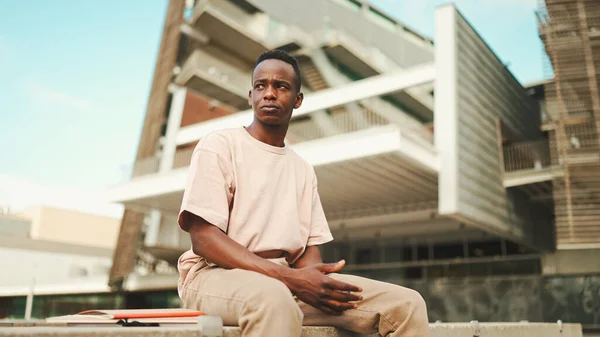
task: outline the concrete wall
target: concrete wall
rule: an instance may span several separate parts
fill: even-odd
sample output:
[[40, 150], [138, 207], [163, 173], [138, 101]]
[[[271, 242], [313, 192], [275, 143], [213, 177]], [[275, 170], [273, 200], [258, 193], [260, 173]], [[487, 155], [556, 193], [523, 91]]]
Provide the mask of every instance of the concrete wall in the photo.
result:
[[542, 222], [551, 231], [551, 224], [544, 209], [536, 209], [542, 214], [535, 214], [526, 199], [517, 192], [507, 192], [503, 185], [503, 165], [500, 153], [501, 146], [498, 134], [499, 119], [522, 140], [535, 139], [541, 136], [539, 129], [540, 123], [537, 104], [513, 76], [452, 4], [436, 9], [436, 65], [437, 75], [435, 85], [435, 143], [442, 160], [439, 178], [439, 197], [440, 213], [459, 216], [465, 223], [482, 227], [490, 232], [517, 239], [538, 248], [551, 248], [553, 243], [551, 234], [541, 240], [534, 235], [534, 229], [543, 230], [535, 223]]
[[595, 275], [561, 276], [546, 277], [538, 276], [500, 276], [457, 278], [447, 278], [416, 280], [387, 279], [386, 281], [399, 284], [419, 291], [427, 303], [430, 322], [440, 321], [445, 322], [461, 322], [475, 320], [482, 322], [518, 322], [524, 320], [532, 322], [555, 322], [560, 319], [564, 322], [580, 323], [587, 327], [600, 327], [600, 274]]
[[30, 220], [20, 217], [9, 215], [0, 215], [0, 236], [9, 236], [28, 237], [30, 229]]
[[[327, 27], [343, 30], [367, 46], [374, 46], [378, 48], [386, 55], [402, 67], [407, 67], [418, 64], [427, 63], [433, 61], [432, 45], [405, 31], [399, 24], [394, 25], [365, 8], [360, 9], [346, 0], [314, 0], [292, 1], [268, 0], [250, 0], [248, 1], [283, 23], [294, 25], [317, 37], [323, 37], [323, 30]], [[325, 22], [327, 17], [331, 23]]]
[[234, 112], [231, 108], [221, 104], [212, 105], [210, 99], [190, 91], [188, 91], [186, 95], [185, 103], [181, 121], [180, 127], [184, 127], [190, 125], [206, 121], [215, 118], [226, 116]]
[[31, 219], [31, 238], [39, 240], [44, 240], [111, 249], [115, 247], [120, 225], [120, 219], [110, 217], [93, 215], [67, 210], [44, 207], [26, 210], [23, 214]]

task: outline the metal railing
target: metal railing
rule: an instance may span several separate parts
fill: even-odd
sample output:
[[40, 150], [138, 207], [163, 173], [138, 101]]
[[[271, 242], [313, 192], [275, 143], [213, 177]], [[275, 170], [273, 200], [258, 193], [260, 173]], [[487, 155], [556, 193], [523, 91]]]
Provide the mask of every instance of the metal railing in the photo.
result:
[[[160, 169], [160, 158], [156, 157], [150, 157], [148, 158], [144, 158], [137, 161], [132, 165], [126, 165], [122, 167], [122, 180], [123, 182], [142, 176], [159, 173]], [[189, 166], [194, 147], [188, 148], [176, 151], [173, 162], [173, 169]]]
[[176, 151], [173, 163], [173, 169], [184, 167], [186, 167], [190, 165], [191, 158], [194, 151], [195, 147], [188, 147], [190, 148], [183, 149]]
[[595, 127], [594, 123], [587, 123], [585, 124], [579, 124], [569, 125], [565, 126], [565, 132], [568, 139], [568, 144], [566, 148], [569, 154], [580, 152], [584, 152], [592, 150], [600, 151], [599, 144], [599, 139]]
[[505, 172], [509, 172], [521, 170], [536, 169], [541, 169], [549, 167], [554, 164], [553, 161], [553, 157], [551, 154], [552, 149], [548, 140], [540, 140], [534, 141], [522, 142], [504, 146], [503, 148], [504, 168]]
[[[414, 126], [409, 127], [405, 124], [401, 123], [393, 123], [370, 109], [366, 109], [359, 106], [357, 110], [350, 112], [346, 109], [339, 109], [330, 115], [327, 115], [327, 121], [326, 125], [320, 125], [312, 114], [308, 119], [296, 120], [291, 123], [288, 133], [288, 141], [292, 144], [296, 144], [309, 141], [326, 138], [332, 136], [355, 132], [368, 129], [374, 127], [393, 124], [398, 126], [404, 134], [414, 140], [418, 140], [424, 143], [433, 145], [433, 132], [429, 130], [424, 126]], [[136, 177], [160, 172], [159, 171], [160, 159], [157, 157], [152, 157], [139, 160], [134, 164], [131, 177]], [[195, 147], [190, 147], [176, 151], [173, 161], [173, 169], [188, 167]]]
[[150, 158], [145, 158], [137, 160], [133, 165], [131, 172], [131, 178], [144, 175], [156, 173], [159, 171], [160, 158], [156, 157], [148, 157]]
[[[374, 127], [392, 124], [396, 125], [400, 128], [402, 132], [411, 136], [411, 138], [418, 138], [426, 143], [433, 144], [433, 133], [425, 128], [423, 125], [413, 126], [407, 126], [407, 124], [394, 123], [372, 110], [357, 105], [357, 109], [352, 110], [344, 108], [338, 109], [331, 109], [335, 111], [327, 115], [327, 122], [321, 125], [314, 115], [307, 119], [294, 121], [290, 124], [288, 136], [291, 143], [297, 143], [319, 139], [342, 134], [350, 133], [367, 129]], [[396, 111], [397, 115], [403, 112]]]
[[308, 119], [300, 121], [293, 121], [290, 125], [290, 132], [297, 140], [290, 139], [296, 143], [313, 140], [335, 135], [353, 132], [366, 129], [370, 127], [389, 124], [389, 122], [372, 111], [361, 108], [356, 111], [350, 112], [345, 109], [338, 111], [327, 116], [327, 125], [319, 125], [313, 115]]
[[[560, 159], [555, 140], [543, 140], [529, 141], [516, 143], [504, 146], [503, 151], [505, 172], [534, 169], [541, 169], [556, 165], [562, 164], [564, 160]], [[563, 145], [566, 152], [567, 157], [592, 153], [599, 153], [600, 149], [600, 143], [597, 134], [590, 129], [588, 125], [571, 125], [566, 127], [567, 143]]]

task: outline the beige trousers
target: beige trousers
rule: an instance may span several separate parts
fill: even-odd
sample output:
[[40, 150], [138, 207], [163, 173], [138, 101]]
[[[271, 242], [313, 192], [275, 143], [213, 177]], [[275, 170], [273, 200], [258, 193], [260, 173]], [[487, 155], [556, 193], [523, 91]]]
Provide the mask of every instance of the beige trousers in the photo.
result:
[[378, 333], [382, 336], [401, 337], [428, 337], [428, 320], [425, 302], [416, 291], [396, 285], [344, 274], [329, 274], [332, 278], [361, 287], [363, 299], [357, 309], [345, 311], [341, 316], [329, 315], [298, 300], [282, 282], [258, 273], [239, 269], [228, 270], [216, 267], [204, 267], [199, 270], [191, 271], [182, 289], [181, 296], [186, 308], [203, 311], [207, 314], [222, 316], [225, 326], [240, 326], [243, 337], [257, 337], [284, 336], [297, 337], [301, 335], [302, 326], [332, 326], [364, 334]]

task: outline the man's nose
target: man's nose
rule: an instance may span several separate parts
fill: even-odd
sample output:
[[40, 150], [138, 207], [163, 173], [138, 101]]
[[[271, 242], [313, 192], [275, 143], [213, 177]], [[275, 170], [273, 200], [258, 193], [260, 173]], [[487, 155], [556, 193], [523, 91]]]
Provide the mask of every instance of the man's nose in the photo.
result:
[[272, 85], [270, 85], [266, 87], [265, 93], [263, 97], [263, 98], [268, 99], [276, 99], [276, 92]]

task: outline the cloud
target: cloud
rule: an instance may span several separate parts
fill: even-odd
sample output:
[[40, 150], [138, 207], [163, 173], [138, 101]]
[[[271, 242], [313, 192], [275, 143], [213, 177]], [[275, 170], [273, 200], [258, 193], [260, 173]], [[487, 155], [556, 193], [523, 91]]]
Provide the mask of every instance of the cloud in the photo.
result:
[[24, 83], [27, 93], [32, 99], [75, 109], [80, 110], [87, 110], [91, 109], [92, 105], [90, 101], [76, 97], [67, 93], [54, 89], [48, 86], [35, 81], [25, 80]]

